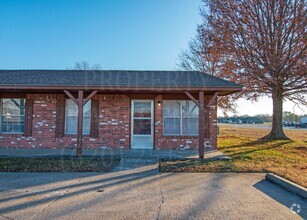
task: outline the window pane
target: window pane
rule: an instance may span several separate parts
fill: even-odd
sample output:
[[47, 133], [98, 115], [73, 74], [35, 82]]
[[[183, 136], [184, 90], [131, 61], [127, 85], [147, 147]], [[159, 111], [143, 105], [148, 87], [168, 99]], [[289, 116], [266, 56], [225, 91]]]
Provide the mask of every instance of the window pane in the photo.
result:
[[197, 105], [192, 101], [183, 101], [182, 104], [182, 114], [183, 118], [188, 117], [198, 117], [199, 115], [199, 109]]
[[77, 116], [78, 114], [78, 108], [76, 104], [70, 99], [66, 99], [66, 105], [65, 109], [66, 113], [66, 116]]
[[91, 100], [90, 100], [84, 105], [83, 110], [83, 115], [86, 116], [91, 116]]
[[[78, 110], [78, 106], [70, 99], [66, 99], [65, 118], [65, 133], [68, 134], [77, 134], [77, 127], [78, 121], [77, 123]], [[85, 104], [83, 108], [83, 134], [88, 134], [90, 133], [91, 113], [91, 100]]]
[[134, 117], [151, 117], [151, 102], [134, 102]]
[[16, 115], [16, 116], [20, 115], [24, 115], [25, 105], [25, 99], [3, 99], [2, 102], [2, 115]]
[[182, 121], [183, 124], [182, 129], [182, 134], [185, 135], [197, 135], [199, 131], [199, 119], [197, 118], [183, 118]]
[[1, 131], [3, 132], [18, 133], [23, 132], [24, 128], [24, 116], [12, 116], [6, 117], [8, 116], [2, 116]]
[[83, 134], [90, 134], [90, 129], [91, 117], [89, 116], [85, 116], [83, 119]]
[[65, 121], [66, 119], [66, 132], [64, 133], [71, 134], [77, 134], [77, 116], [66, 116]]
[[15, 133], [19, 133], [23, 132], [24, 128], [24, 124], [25, 104], [25, 99], [2, 99], [1, 118], [1, 131], [4, 132]]
[[151, 119], [134, 119], [133, 130], [133, 134], [139, 134], [148, 135], [146, 134], [150, 135], [151, 133]]
[[164, 134], [167, 135], [180, 135], [180, 118], [164, 118]]
[[197, 105], [193, 101], [189, 100], [176, 100], [168, 101], [168, 100], [163, 102], [163, 115], [164, 121], [163, 125], [164, 129], [164, 134], [169, 135], [198, 135], [198, 127], [199, 109]]
[[172, 117], [177, 118], [175, 117], [180, 117], [180, 101], [163, 101], [163, 117]]

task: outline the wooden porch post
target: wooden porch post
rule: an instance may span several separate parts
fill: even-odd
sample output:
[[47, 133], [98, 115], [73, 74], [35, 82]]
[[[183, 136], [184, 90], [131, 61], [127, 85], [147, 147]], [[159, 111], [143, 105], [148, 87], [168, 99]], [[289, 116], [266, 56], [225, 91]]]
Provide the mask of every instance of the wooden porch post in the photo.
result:
[[78, 90], [78, 99], [75, 99], [73, 95], [67, 90], [64, 90], [65, 93], [71, 100], [72, 98], [73, 102], [77, 104], [78, 108], [78, 115], [77, 120], [78, 118], [77, 131], [77, 155], [78, 157], [82, 156], [82, 151], [83, 133], [83, 107], [98, 91], [99, 90], [94, 90], [89, 96], [84, 99], [84, 91], [82, 90]]
[[[194, 96], [187, 91], [184, 91], [184, 92], [199, 108], [199, 158], [204, 158], [204, 139], [205, 137], [209, 139], [210, 139], [210, 127], [209, 114], [210, 106], [215, 100], [219, 93], [220, 92], [215, 92], [214, 94], [206, 105], [205, 106], [204, 95], [204, 91], [199, 91], [199, 100], [197, 100], [193, 97]], [[205, 112], [206, 110], [206, 114], [207, 118], [205, 118]], [[204, 132], [207, 131], [206, 133]], [[206, 125], [207, 123], [207, 127]]]
[[192, 93], [191, 95], [188, 91], [183, 92], [199, 107], [199, 158], [204, 158], [204, 147], [205, 129], [205, 114], [204, 109], [205, 111], [204, 95], [204, 91], [199, 91], [199, 100], [197, 100], [193, 97]]
[[77, 139], [77, 155], [78, 157], [82, 156], [82, 145], [83, 133], [82, 135], [83, 127], [83, 90], [79, 90], [78, 93], [78, 116]]
[[205, 128], [205, 116], [204, 112], [205, 108], [204, 101], [204, 91], [199, 91], [199, 156], [200, 158], [204, 158], [204, 146]]

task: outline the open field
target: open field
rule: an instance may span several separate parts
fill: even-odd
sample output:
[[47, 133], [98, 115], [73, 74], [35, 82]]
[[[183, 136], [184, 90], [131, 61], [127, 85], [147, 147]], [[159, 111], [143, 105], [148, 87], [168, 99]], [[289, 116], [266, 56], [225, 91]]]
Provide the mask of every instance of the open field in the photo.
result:
[[285, 132], [292, 141], [259, 141], [259, 139], [268, 133], [269, 129], [257, 128], [241, 128], [237, 126], [222, 124], [224, 125], [220, 125], [220, 134], [218, 137], [218, 149], [227, 155], [231, 157], [232, 161], [217, 161], [211, 162], [200, 160], [190, 159], [184, 160], [166, 161], [161, 163], [161, 171], [166, 172], [264, 172], [266, 171], [275, 173], [301, 185], [307, 187], [307, 129], [295, 130], [285, 130]]
[[[272, 125], [272, 123], [268, 122], [267, 123], [259, 124], [229, 124], [219, 123], [219, 126], [223, 126], [221, 127], [227, 126], [225, 127], [230, 126], [235, 128], [239, 128], [258, 129], [271, 129]], [[298, 128], [291, 126], [293, 127], [288, 127], [284, 126], [283, 129], [286, 130], [292, 130], [307, 131], [307, 128]]]

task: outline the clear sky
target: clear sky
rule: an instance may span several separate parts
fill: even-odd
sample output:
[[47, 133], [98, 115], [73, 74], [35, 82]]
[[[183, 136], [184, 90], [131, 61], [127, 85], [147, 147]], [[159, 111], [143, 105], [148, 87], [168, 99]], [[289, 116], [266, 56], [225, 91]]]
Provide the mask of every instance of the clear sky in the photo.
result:
[[[247, 101], [244, 99], [239, 99], [236, 103], [238, 107], [237, 108], [237, 115], [247, 115], [268, 114], [272, 114], [273, 110], [272, 98], [268, 97], [262, 97], [256, 102]], [[299, 115], [303, 115], [307, 114], [307, 106], [304, 106], [300, 105], [300, 106], [296, 105], [292, 102], [288, 101], [285, 101], [283, 105], [283, 111], [289, 111]], [[219, 115], [222, 115], [222, 112], [220, 110], [218, 111]]]
[[[100, 63], [103, 69], [161, 70], [176, 70], [176, 60], [181, 50], [186, 49], [189, 40], [195, 35], [197, 25], [202, 21], [198, 11], [202, 0], [0, 0], [0, 69], [64, 69], [71, 68], [77, 61], [87, 61], [91, 64]], [[263, 99], [256, 103], [250, 103], [243, 100], [239, 101], [238, 114], [272, 113], [272, 105], [270, 99]], [[285, 106], [285, 110], [296, 111], [299, 115], [305, 112], [288, 103]]]
[[100, 63], [103, 69], [136, 69], [171, 70], [175, 69], [176, 58], [181, 50], [185, 49], [191, 37], [195, 35], [197, 25], [201, 22], [199, 11], [201, 0], [0, 0], [0, 69], [9, 69], [39, 68], [48, 69], [63, 69], [74, 66], [74, 62], [86, 60], [90, 63]]

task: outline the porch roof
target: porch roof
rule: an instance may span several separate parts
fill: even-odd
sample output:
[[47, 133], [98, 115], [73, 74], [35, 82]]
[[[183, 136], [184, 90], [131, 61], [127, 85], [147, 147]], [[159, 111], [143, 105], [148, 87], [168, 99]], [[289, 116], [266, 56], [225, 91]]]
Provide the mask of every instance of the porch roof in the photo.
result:
[[218, 91], [220, 95], [225, 95], [242, 90], [242, 86], [232, 82], [197, 71], [143, 71], [121, 70], [104, 70], [100, 71], [94, 70], [0, 70], [0, 90], [2, 91], [23, 90], [37, 90], [44, 91], [69, 89], [74, 90], [82, 89], [87, 90], [111, 91], [142, 92], [171, 92], [176, 93], [184, 90], [191, 91]]

